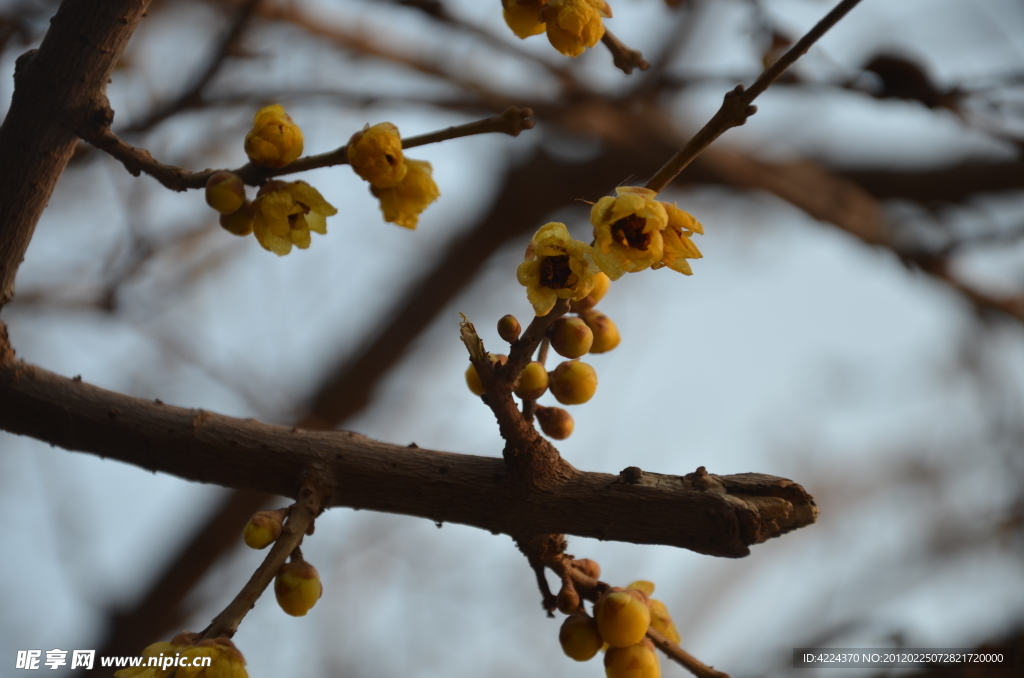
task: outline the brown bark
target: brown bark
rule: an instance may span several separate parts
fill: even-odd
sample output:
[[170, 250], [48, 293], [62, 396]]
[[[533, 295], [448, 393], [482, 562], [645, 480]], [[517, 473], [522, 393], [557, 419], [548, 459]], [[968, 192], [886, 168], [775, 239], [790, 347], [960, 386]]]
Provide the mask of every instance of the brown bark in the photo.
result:
[[631, 467], [618, 476], [581, 472], [558, 484], [541, 489], [513, 482], [501, 458], [464, 455], [386, 444], [349, 432], [308, 432], [176, 407], [117, 394], [13, 360], [0, 367], [0, 428], [69, 449], [88, 452], [192, 480], [295, 497], [302, 482], [312, 472], [329, 480], [328, 505], [406, 514], [441, 522], [455, 522], [511, 535], [565, 533], [608, 540], [672, 545], [715, 556], [738, 557], [749, 554], [749, 546], [812, 523], [818, 513], [812, 497], [792, 481], [758, 474], [719, 477], [699, 471], [682, 477], [646, 473]]
[[97, 112], [107, 111], [105, 89], [111, 74], [133, 31], [145, 13], [150, 0], [65, 0], [61, 5], [40, 47], [19, 57], [15, 73], [15, 89], [10, 108], [0, 130], [0, 308], [13, 297], [15, 277], [39, 218], [64, 168], [74, 151], [79, 130], [109, 121], [93, 119]]

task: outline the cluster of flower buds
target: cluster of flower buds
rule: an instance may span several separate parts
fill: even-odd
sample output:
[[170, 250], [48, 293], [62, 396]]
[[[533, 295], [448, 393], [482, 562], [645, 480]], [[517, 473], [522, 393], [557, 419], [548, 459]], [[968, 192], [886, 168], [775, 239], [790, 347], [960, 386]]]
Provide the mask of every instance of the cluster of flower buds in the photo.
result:
[[[586, 403], [595, 395], [597, 387], [597, 375], [592, 366], [577, 359], [589, 353], [601, 353], [615, 348], [621, 339], [613, 322], [593, 307], [607, 292], [610, 282], [606, 276], [599, 273], [596, 277], [596, 284], [584, 303], [580, 302], [578, 317], [559, 318], [547, 333], [551, 346], [559, 355], [571, 359], [562, 362], [549, 372], [541, 361], [531, 361], [520, 372], [514, 394], [524, 401], [535, 401], [549, 391], [561, 405], [576, 405]], [[534, 411], [542, 431], [551, 438], [561, 440], [568, 438], [574, 430], [574, 419], [563, 408], [538, 405]], [[521, 325], [513, 315], [506, 315], [498, 321], [498, 334], [510, 343], [517, 341], [521, 331]], [[465, 374], [467, 385], [475, 395], [484, 395], [484, 388], [475, 367], [471, 363]], [[507, 356], [500, 354], [489, 354], [493, 364], [505, 364]]]
[[503, 14], [506, 23], [516, 36], [523, 39], [546, 32], [549, 41], [559, 52], [567, 56], [576, 57], [583, 53], [586, 48], [595, 46], [605, 34], [602, 18], [612, 18], [612, 9], [605, 0], [502, 0]]
[[[288, 614], [294, 616], [304, 616], [315, 604], [322, 594], [322, 585], [316, 569], [302, 558], [301, 554], [297, 549], [292, 553], [290, 562], [284, 564], [276, 576], [274, 586], [275, 595], [279, 605]], [[253, 515], [244, 528], [243, 539], [248, 546], [254, 549], [264, 549], [280, 537], [288, 508], [270, 511], [260, 511]]]
[[[558, 609], [568, 615], [560, 628], [559, 641], [565, 654], [576, 661], [589, 661], [602, 649], [606, 650], [604, 664], [607, 678], [660, 678], [660, 667], [653, 643], [645, 636], [652, 627], [674, 643], [679, 643], [679, 634], [664, 604], [650, 597], [654, 590], [654, 584], [646, 581], [635, 582], [625, 589], [616, 587], [610, 588], [599, 597], [593, 606], [593, 616], [588, 614], [573, 586], [571, 579], [565, 579], [557, 598]], [[582, 570], [594, 579], [598, 578], [601, 569], [592, 560], [573, 560], [573, 566]]]
[[420, 214], [441, 195], [432, 177], [432, 168], [429, 162], [404, 158], [401, 137], [396, 126], [387, 122], [371, 126], [367, 126], [353, 135], [347, 145], [346, 150], [348, 162], [359, 176], [370, 184], [371, 193], [379, 199], [385, 221], [410, 229], [416, 228]]
[[[206, 185], [206, 202], [220, 214], [220, 224], [227, 231], [238, 236], [253, 234], [263, 248], [281, 256], [288, 254], [294, 246], [304, 249], [311, 245], [311, 231], [326, 235], [326, 218], [338, 212], [318, 191], [303, 181], [289, 182], [274, 180], [264, 183], [253, 202], [246, 198], [244, 183], [238, 175], [226, 170], [211, 174]], [[252, 129], [245, 135], [245, 152], [254, 165], [280, 170], [292, 163], [303, 153], [303, 133], [279, 105], [270, 105], [259, 110], [255, 115]]]
[[[558, 318], [550, 327], [547, 338], [552, 349], [566, 359], [549, 372], [541, 361], [533, 361], [527, 364], [520, 373], [514, 394], [524, 401], [535, 401], [549, 391], [561, 405], [578, 405], [588, 402], [596, 392], [598, 382], [596, 372], [592, 366], [578, 359], [590, 353], [595, 354], [613, 350], [620, 342], [620, 335], [614, 322], [594, 307], [604, 298], [610, 287], [610, 278], [601, 271], [591, 275], [586, 294], [569, 305], [575, 316]], [[556, 440], [565, 440], [574, 431], [574, 421], [570, 413], [561, 408], [538, 405], [534, 411], [543, 433]], [[521, 332], [521, 325], [513, 315], [506, 315], [499, 320], [497, 327], [500, 337], [510, 343], [516, 342]], [[466, 373], [467, 385], [474, 394], [483, 395], [484, 390], [475, 368], [471, 364]], [[528, 260], [520, 269], [521, 279], [533, 276], [542, 277], [550, 273], [532, 269]], [[548, 229], [556, 240], [568, 237], [563, 228]], [[503, 355], [492, 355], [492, 362], [504, 364], [507, 358]], [[550, 302], [553, 307], [558, 295], [554, 293], [542, 303]], [[554, 257], [546, 257], [544, 261], [552, 261]], [[537, 289], [548, 289], [536, 285]]]
[[[229, 638], [223, 636], [212, 639], [202, 640], [199, 633], [183, 632], [168, 642], [162, 641], [148, 646], [141, 652], [145, 660], [141, 666], [122, 669], [114, 673], [115, 678], [166, 678], [172, 675], [176, 678], [248, 678], [244, 658]], [[207, 656], [210, 660], [209, 666], [202, 662], [198, 665], [193, 665], [194, 659]]]

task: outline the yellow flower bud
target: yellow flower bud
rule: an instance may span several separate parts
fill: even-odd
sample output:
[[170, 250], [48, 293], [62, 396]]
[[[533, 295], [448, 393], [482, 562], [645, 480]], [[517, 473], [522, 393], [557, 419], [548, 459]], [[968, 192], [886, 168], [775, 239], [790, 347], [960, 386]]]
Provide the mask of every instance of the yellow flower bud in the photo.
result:
[[356, 132], [349, 141], [346, 150], [347, 160], [357, 174], [376, 188], [391, 188], [397, 186], [406, 176], [407, 170], [402, 151], [402, 141], [397, 127], [390, 122], [383, 122]]
[[580, 317], [593, 332], [593, 343], [589, 352], [596, 354], [607, 352], [617, 347], [622, 339], [614, 322], [604, 314], [594, 309], [581, 312]]
[[601, 648], [604, 642], [599, 633], [594, 619], [584, 612], [576, 612], [568, 616], [563, 623], [559, 632], [559, 640], [564, 653], [569, 657], [577, 661], [586, 661], [594, 657]]
[[281, 512], [277, 511], [260, 511], [253, 515], [244, 528], [243, 539], [247, 546], [254, 549], [263, 549], [278, 539], [282, 531], [283, 519]]
[[583, 53], [587, 47], [593, 47], [603, 36], [605, 31], [601, 17], [611, 18], [611, 9], [605, 0], [551, 0], [542, 11], [542, 18], [546, 23], [545, 27], [549, 41], [558, 51], [567, 56], [576, 57]]
[[581, 601], [578, 593], [570, 580], [563, 580], [562, 585], [556, 597], [556, 605], [558, 610], [569, 616], [579, 610]]
[[245, 192], [244, 185], [240, 177], [232, 172], [221, 171], [213, 174], [209, 177], [205, 189], [205, 198], [207, 203], [221, 214], [230, 214], [238, 210], [245, 201]]
[[514, 342], [519, 338], [521, 331], [521, 326], [519, 322], [514, 316], [509, 314], [504, 316], [498, 321], [497, 328], [499, 336], [505, 341], [510, 343]]
[[572, 359], [581, 357], [590, 351], [594, 340], [594, 334], [585, 322], [579, 318], [570, 318], [562, 317], [555, 321], [550, 330], [551, 347], [558, 353], [564, 357]]
[[303, 149], [303, 136], [300, 129], [285, 112], [282, 106], [274, 104], [260, 109], [254, 117], [253, 128], [246, 134], [244, 146], [247, 155], [252, 163], [268, 168], [283, 168], [301, 156]]
[[597, 378], [596, 373], [590, 365], [576, 360], [561, 362], [549, 376], [549, 388], [560, 404], [567, 405], [575, 405], [585, 403], [591, 399], [597, 390]]
[[246, 236], [253, 232], [255, 215], [253, 205], [250, 201], [246, 200], [239, 209], [230, 214], [221, 214], [219, 221], [220, 226], [230, 233], [239, 236]]
[[541, 10], [548, 0], [502, 0], [504, 19], [515, 35], [522, 39], [545, 32], [545, 23], [541, 16]]
[[544, 434], [555, 440], [564, 440], [571, 436], [574, 430], [574, 421], [571, 415], [562, 408], [538, 406], [535, 413], [537, 419]]
[[315, 604], [322, 594], [322, 586], [316, 569], [305, 560], [287, 562], [281, 569], [275, 579], [274, 589], [277, 600], [281, 608], [288, 614], [294, 616], [304, 616]]
[[613, 647], [609, 649], [604, 658], [605, 669], [607, 678], [660, 678], [661, 674], [659, 661], [652, 643], [646, 639], [642, 642], [625, 647]]
[[549, 376], [546, 370], [540, 362], [534, 361], [526, 365], [520, 374], [518, 387], [514, 391], [517, 396], [524, 400], [536, 400], [544, 394], [548, 387]]
[[606, 295], [610, 287], [610, 278], [603, 272], [599, 272], [593, 276], [593, 288], [590, 293], [582, 299], [570, 302], [570, 310], [575, 313], [579, 313], [592, 308], [598, 304]]
[[[474, 365], [471, 362], [465, 373], [465, 379], [468, 387], [475, 395], [480, 396], [484, 395], [485, 390]], [[488, 354], [492, 364], [499, 364], [504, 365], [507, 361], [507, 356], [502, 354]]]
[[175, 673], [173, 678], [248, 678], [244, 659], [241, 654], [229, 639], [223, 636], [215, 639], [201, 640], [192, 648], [184, 652], [183, 656], [191, 658], [193, 662], [197, 657], [211, 657], [211, 662], [209, 666], [197, 666], [179, 667]]
[[601, 569], [599, 564], [595, 561], [591, 559], [574, 559], [572, 565], [586, 575], [596, 580], [600, 580]]
[[647, 605], [629, 591], [621, 590], [613, 590], [601, 597], [594, 606], [594, 614], [598, 629], [605, 642], [614, 647], [627, 647], [642, 641], [649, 627], [651, 618]]
[[379, 200], [385, 221], [410, 229], [415, 229], [418, 223], [418, 216], [441, 195], [432, 177], [432, 168], [429, 162], [410, 159], [405, 159], [407, 170], [404, 178], [399, 184], [391, 188], [378, 188], [371, 185], [371, 191]]
[[143, 649], [141, 655], [145, 658], [141, 667], [134, 667], [122, 669], [114, 673], [115, 678], [163, 678], [169, 674], [174, 667], [169, 665], [166, 669], [145, 666], [150, 658], [158, 659], [163, 656], [174, 658], [176, 653], [180, 653], [187, 647], [191, 647], [191, 643], [181, 643], [161, 641], [151, 644]]
[[[168, 642], [157, 642], [145, 648], [142, 652], [144, 660], [141, 666], [122, 669], [114, 673], [115, 678], [165, 678], [173, 673], [176, 678], [248, 678], [244, 658], [232, 641], [224, 635], [213, 639], [201, 640], [201, 634], [183, 632]], [[198, 665], [192, 665], [196, 658], [209, 658], [210, 662], [209, 667], [203, 662]], [[150, 660], [155, 661], [154, 665], [149, 665]]]

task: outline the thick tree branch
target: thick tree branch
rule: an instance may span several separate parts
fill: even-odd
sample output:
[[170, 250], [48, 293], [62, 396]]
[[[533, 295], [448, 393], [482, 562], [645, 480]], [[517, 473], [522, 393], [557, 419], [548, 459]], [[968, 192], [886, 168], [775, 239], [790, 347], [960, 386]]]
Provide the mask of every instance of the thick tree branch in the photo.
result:
[[65, 0], [54, 17], [40, 48], [23, 54], [16, 63], [15, 90], [9, 110], [0, 129], [0, 308], [13, 297], [14, 280], [39, 218], [64, 168], [74, 151], [77, 137], [73, 129], [105, 106], [105, 88], [111, 73], [148, 4], [148, 0], [110, 0], [98, 3], [91, 0]]
[[581, 472], [541, 491], [513, 481], [501, 459], [449, 453], [385, 444], [348, 432], [310, 432], [175, 407], [114, 393], [10, 359], [0, 366], [0, 428], [72, 450], [88, 452], [188, 479], [292, 497], [308, 473], [322, 474], [334, 487], [325, 504], [419, 516], [438, 522], [454, 522], [512, 535], [564, 533], [609, 540], [672, 545], [711, 555], [733, 557], [748, 555], [750, 546], [814, 522], [818, 511], [812, 497], [790, 480], [755, 474], [718, 477], [701, 470], [681, 477], [646, 473], [632, 467], [618, 476]]

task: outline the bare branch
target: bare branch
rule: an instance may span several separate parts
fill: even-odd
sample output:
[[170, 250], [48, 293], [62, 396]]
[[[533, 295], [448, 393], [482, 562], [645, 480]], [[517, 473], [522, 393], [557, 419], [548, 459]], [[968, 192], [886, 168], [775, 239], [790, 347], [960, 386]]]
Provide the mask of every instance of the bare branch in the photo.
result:
[[642, 71], [646, 70], [650, 67], [650, 63], [645, 59], [640, 51], [629, 47], [626, 45], [606, 28], [601, 41], [608, 49], [612, 55], [614, 65], [628, 75], [632, 73], [635, 67]]
[[105, 88], [112, 71], [149, 3], [145, 0], [111, 0], [102, 4], [86, 0], [65, 0], [54, 17], [39, 49], [27, 52], [17, 59], [15, 70], [15, 89], [11, 104], [0, 130], [0, 307], [12, 298], [14, 279], [39, 219], [63, 170], [74, 151], [77, 140], [72, 128], [97, 110], [97, 101], [105, 100]]
[[293, 497], [309, 472], [321, 474], [334, 486], [324, 504], [420, 516], [436, 522], [456, 522], [507, 535], [565, 533], [609, 540], [672, 545], [711, 555], [737, 557], [748, 555], [750, 546], [814, 522], [818, 511], [812, 497], [792, 481], [759, 474], [716, 477], [701, 469], [686, 476], [667, 476], [628, 469], [618, 476], [581, 472], [540, 490], [519, 484], [500, 459], [390, 445], [347, 432], [308, 432], [176, 407], [114, 393], [13, 360], [13, 352], [0, 341], [0, 428], [72, 450], [88, 452], [193, 480]]
[[307, 480], [298, 491], [297, 501], [291, 507], [281, 533], [268, 554], [240, 592], [222, 612], [216, 616], [202, 636], [207, 639], [218, 637], [222, 635], [233, 636], [240, 623], [275, 577], [288, 558], [299, 545], [322, 509], [322, 490], [313, 480]]
[[746, 91], [741, 84], [726, 94], [723, 104], [713, 117], [646, 183], [644, 187], [660, 192], [703, 150], [728, 129], [744, 124], [748, 117], [757, 112], [751, 103], [777, 79], [824, 34], [854, 7], [861, 0], [843, 0], [778, 60], [769, 66]]
[[[82, 138], [120, 161], [132, 175], [138, 176], [143, 172], [153, 177], [166, 187], [178, 191], [203, 188], [210, 176], [220, 170], [209, 169], [195, 172], [179, 167], [162, 163], [154, 158], [149, 151], [132, 146], [118, 137], [108, 125], [96, 130], [80, 129]], [[481, 134], [498, 133], [517, 136], [522, 130], [533, 128], [532, 109], [509, 107], [499, 115], [403, 140], [403, 148], [410, 148], [462, 137]], [[281, 169], [271, 169], [257, 166], [250, 163], [231, 171], [249, 185], [259, 185], [271, 178], [321, 168], [348, 164], [346, 144], [330, 152], [306, 156]]]
[[647, 637], [667, 656], [681, 665], [699, 678], [729, 678], [728, 674], [716, 670], [704, 664], [653, 628], [648, 628]]

